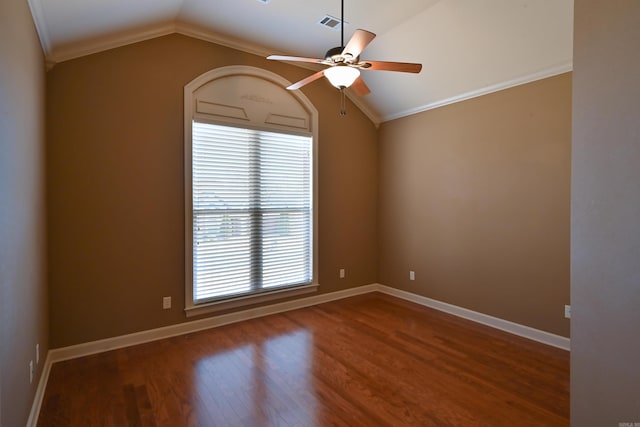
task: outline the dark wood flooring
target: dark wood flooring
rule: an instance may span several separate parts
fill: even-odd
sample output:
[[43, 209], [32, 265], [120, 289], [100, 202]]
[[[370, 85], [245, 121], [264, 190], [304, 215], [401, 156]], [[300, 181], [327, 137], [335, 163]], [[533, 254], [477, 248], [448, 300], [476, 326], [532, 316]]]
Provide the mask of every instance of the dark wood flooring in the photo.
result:
[[209, 330], [53, 364], [39, 419], [38, 426], [376, 426], [569, 426], [569, 353], [385, 295], [373, 293]]

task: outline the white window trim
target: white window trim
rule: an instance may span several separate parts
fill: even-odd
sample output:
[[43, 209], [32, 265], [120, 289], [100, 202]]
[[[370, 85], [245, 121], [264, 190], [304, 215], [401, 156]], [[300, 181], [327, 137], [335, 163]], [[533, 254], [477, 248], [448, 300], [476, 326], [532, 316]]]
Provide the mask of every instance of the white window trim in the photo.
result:
[[[185, 201], [185, 314], [189, 317], [255, 304], [272, 300], [296, 296], [316, 292], [319, 285], [318, 280], [318, 135], [318, 112], [308, 98], [300, 91], [291, 92], [284, 89], [292, 83], [277, 74], [259, 68], [244, 66], [228, 66], [209, 71], [197, 77], [184, 87], [184, 131]], [[200, 304], [193, 304], [193, 239], [192, 220], [193, 216], [192, 185], [192, 122], [196, 116], [196, 106], [195, 92], [200, 88], [218, 79], [234, 76], [247, 76], [261, 79], [274, 84], [291, 97], [306, 111], [310, 119], [306, 131], [297, 133], [313, 136], [312, 150], [313, 160], [312, 164], [313, 194], [313, 280], [311, 284], [287, 288], [281, 288], [247, 295], [243, 295]], [[222, 125], [239, 125], [233, 118], [218, 117], [205, 120]], [[247, 123], [246, 127], [254, 127], [259, 130], [283, 132], [281, 128]]]

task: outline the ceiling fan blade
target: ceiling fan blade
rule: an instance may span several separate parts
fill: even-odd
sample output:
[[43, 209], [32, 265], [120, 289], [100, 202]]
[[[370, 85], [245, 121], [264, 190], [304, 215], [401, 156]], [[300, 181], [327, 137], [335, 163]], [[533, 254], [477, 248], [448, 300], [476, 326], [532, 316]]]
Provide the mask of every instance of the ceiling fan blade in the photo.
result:
[[370, 93], [371, 91], [364, 81], [361, 77], [358, 77], [350, 87], [354, 92], [357, 96], [364, 96]]
[[360, 64], [362, 69], [371, 70], [397, 71], [402, 72], [415, 73], [419, 73], [422, 68], [422, 64], [412, 63], [393, 62], [375, 61], [364, 61]]
[[374, 33], [361, 29], [357, 29], [345, 47], [342, 53], [343, 56], [347, 54], [351, 55], [353, 58], [357, 58], [364, 49], [376, 36]]
[[315, 73], [308, 77], [293, 84], [286, 88], [288, 90], [296, 90], [324, 76], [324, 70]]
[[271, 55], [266, 58], [270, 60], [290, 61], [303, 62], [316, 63], [320, 63], [323, 61], [322, 59], [314, 58], [297, 57], [293, 56], [273, 55]]

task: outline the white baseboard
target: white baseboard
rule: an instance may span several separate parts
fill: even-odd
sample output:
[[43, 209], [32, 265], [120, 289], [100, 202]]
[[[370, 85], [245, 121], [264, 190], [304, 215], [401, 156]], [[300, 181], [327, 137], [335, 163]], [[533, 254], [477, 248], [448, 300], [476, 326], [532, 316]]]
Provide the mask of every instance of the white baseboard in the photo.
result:
[[62, 348], [54, 349], [50, 351], [52, 363], [144, 343], [212, 328], [251, 319], [306, 307], [375, 291], [377, 290], [377, 285], [367, 285], [340, 291], [298, 299], [211, 317], [125, 335], [80, 344]]
[[316, 295], [291, 301], [273, 304], [266, 306], [208, 318], [130, 334], [66, 347], [49, 350], [46, 359], [28, 419], [27, 427], [36, 427], [50, 372], [53, 363], [117, 349], [212, 328], [251, 319], [293, 310], [362, 294], [373, 292], [377, 290], [378, 285], [372, 284], [325, 294]]
[[27, 427], [35, 427], [45, 392], [51, 367], [53, 363], [153, 341], [203, 330], [251, 319], [284, 312], [377, 291], [389, 295], [441, 311], [536, 341], [569, 351], [570, 347], [570, 339], [453, 305], [379, 284], [371, 284], [353, 288], [294, 300], [188, 322], [96, 341], [50, 350], [47, 355], [27, 424]]
[[26, 427], [36, 427], [38, 418], [46, 389], [51, 368], [52, 364], [51, 357], [51, 351], [49, 351], [46, 358], [36, 391], [32, 405], [27, 422]]
[[405, 291], [383, 285], [378, 285], [378, 291], [389, 295], [409, 301], [482, 324], [516, 335], [565, 350], [570, 351], [570, 339], [568, 338], [522, 325], [457, 306], [432, 299]]

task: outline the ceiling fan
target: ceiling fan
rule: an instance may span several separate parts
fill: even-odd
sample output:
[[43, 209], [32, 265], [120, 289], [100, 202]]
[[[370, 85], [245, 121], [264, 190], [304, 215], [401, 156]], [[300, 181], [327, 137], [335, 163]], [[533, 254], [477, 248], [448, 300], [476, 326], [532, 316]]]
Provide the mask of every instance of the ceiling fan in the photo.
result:
[[342, 95], [342, 102], [341, 115], [345, 115], [345, 109], [344, 88], [351, 88], [356, 95], [364, 96], [372, 92], [360, 76], [360, 70], [377, 70], [416, 73], [421, 72], [422, 64], [412, 63], [360, 60], [360, 54], [372, 41], [377, 36], [373, 33], [362, 29], [357, 29], [347, 44], [344, 44], [344, 0], [341, 0], [341, 46], [329, 49], [326, 53], [324, 59], [276, 55], [267, 56], [267, 59], [273, 60], [302, 62], [322, 64], [329, 67], [314, 74], [287, 87], [288, 90], [296, 90], [322, 77], [326, 77], [333, 86], [339, 89]]

